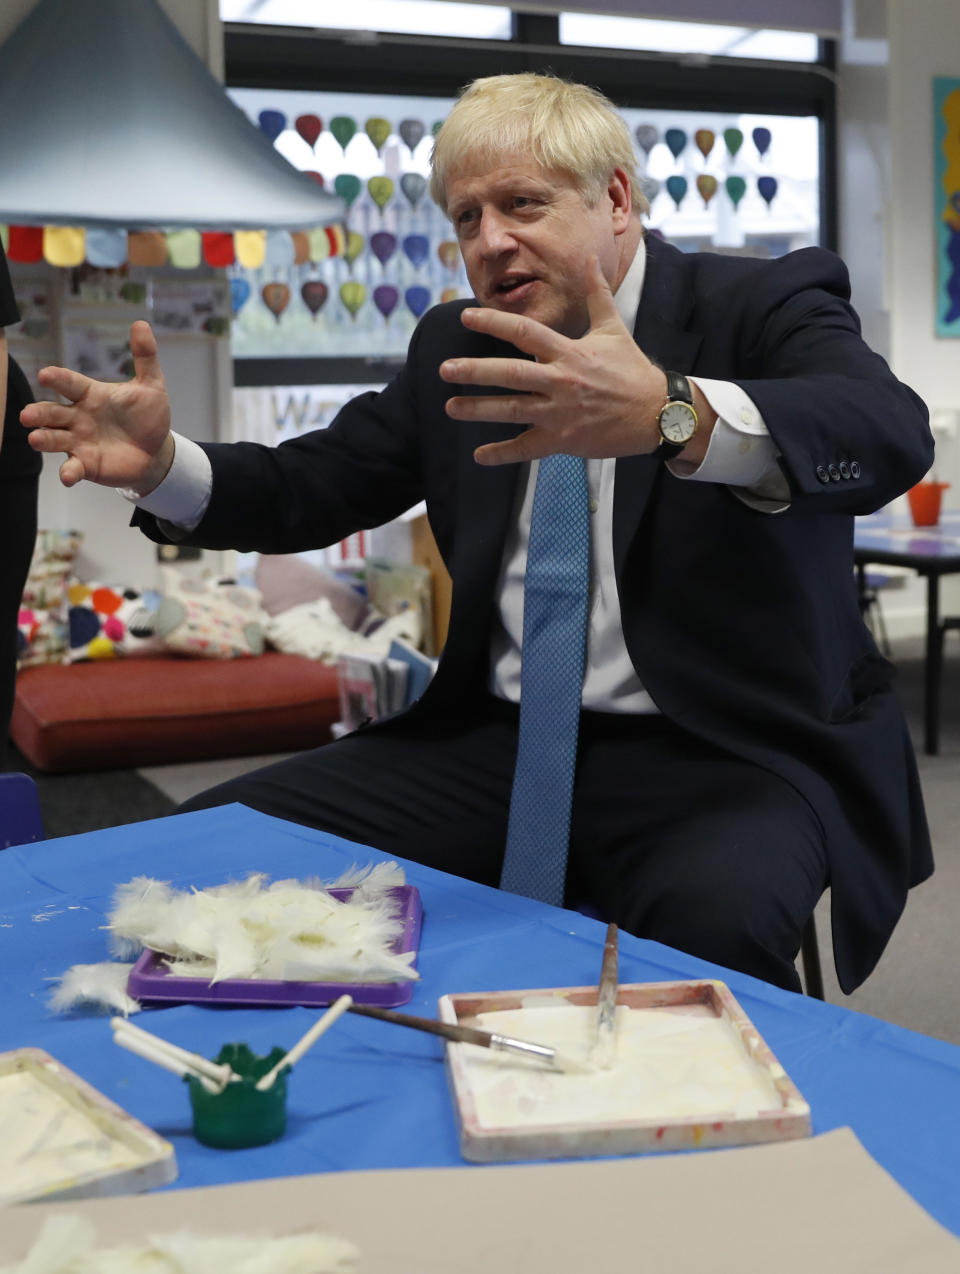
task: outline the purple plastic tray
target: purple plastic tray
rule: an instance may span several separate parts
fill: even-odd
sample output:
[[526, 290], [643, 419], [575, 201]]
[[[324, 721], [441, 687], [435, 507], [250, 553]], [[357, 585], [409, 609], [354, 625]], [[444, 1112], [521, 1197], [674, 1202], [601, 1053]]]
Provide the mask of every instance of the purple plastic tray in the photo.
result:
[[[148, 950], [139, 957], [128, 978], [127, 991], [139, 1001], [193, 1002], [255, 1006], [297, 1005], [306, 1006], [321, 1006], [329, 1004], [343, 994], [350, 994], [356, 1002], [381, 1007], [392, 1007], [407, 1003], [412, 997], [414, 982], [409, 980], [385, 983], [357, 984], [249, 979], [225, 980], [212, 985], [201, 978], [172, 975], [165, 964], [163, 954]], [[397, 953], [416, 951], [421, 928], [422, 906], [419, 892], [414, 886], [404, 885], [390, 890], [400, 901], [403, 930], [393, 946]], [[334, 898], [347, 898], [355, 891], [351, 888], [333, 888], [328, 891]]]

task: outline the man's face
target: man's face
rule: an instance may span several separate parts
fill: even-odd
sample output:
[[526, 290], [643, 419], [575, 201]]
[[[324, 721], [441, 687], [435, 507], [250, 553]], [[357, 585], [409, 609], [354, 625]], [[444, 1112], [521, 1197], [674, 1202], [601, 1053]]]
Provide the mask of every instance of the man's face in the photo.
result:
[[621, 268], [621, 237], [630, 217], [629, 190], [616, 175], [594, 207], [588, 206], [568, 175], [547, 170], [528, 158], [511, 156], [489, 166], [468, 160], [454, 171], [446, 186], [448, 208], [475, 296], [482, 305], [532, 318], [566, 335], [578, 338], [589, 326], [584, 294], [584, 272], [589, 257], [595, 254], [612, 289], [618, 286], [626, 267]]

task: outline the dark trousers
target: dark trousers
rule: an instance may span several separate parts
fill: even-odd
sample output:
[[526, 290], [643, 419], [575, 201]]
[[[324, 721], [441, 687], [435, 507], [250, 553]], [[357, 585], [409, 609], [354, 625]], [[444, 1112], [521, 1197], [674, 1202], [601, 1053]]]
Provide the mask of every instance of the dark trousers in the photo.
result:
[[14, 702], [17, 658], [19, 607], [35, 544], [37, 531], [37, 498], [38, 478], [34, 475], [18, 475], [9, 477], [0, 476], [0, 524], [3, 528], [3, 565], [0, 571], [0, 770], [6, 768], [9, 724]]
[[[696, 739], [662, 718], [583, 712], [567, 877], [567, 906], [584, 905], [628, 931], [791, 989], [801, 989], [794, 965], [804, 924], [828, 882], [823, 831], [811, 806], [784, 780]], [[391, 722], [386, 730], [361, 730], [338, 741], [266, 767], [200, 794], [181, 807], [186, 811], [235, 802], [490, 885], [499, 883], [516, 746], [517, 708], [490, 697], [464, 720], [453, 722], [421, 713]]]

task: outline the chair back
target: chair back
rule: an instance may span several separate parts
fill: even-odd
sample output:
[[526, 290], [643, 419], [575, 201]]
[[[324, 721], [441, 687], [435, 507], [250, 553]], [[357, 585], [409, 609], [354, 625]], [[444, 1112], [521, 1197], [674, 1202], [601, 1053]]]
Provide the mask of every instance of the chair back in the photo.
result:
[[17, 772], [0, 773], [0, 849], [42, 840], [44, 836], [42, 817], [36, 784], [30, 776]]

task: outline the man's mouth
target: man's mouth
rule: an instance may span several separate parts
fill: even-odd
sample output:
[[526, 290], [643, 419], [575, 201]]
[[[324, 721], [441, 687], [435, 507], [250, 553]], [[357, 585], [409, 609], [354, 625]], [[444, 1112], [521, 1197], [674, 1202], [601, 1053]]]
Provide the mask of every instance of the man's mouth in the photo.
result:
[[494, 289], [496, 295], [500, 297], [508, 297], [532, 284], [536, 281], [534, 276], [525, 276], [511, 276], [502, 280]]

